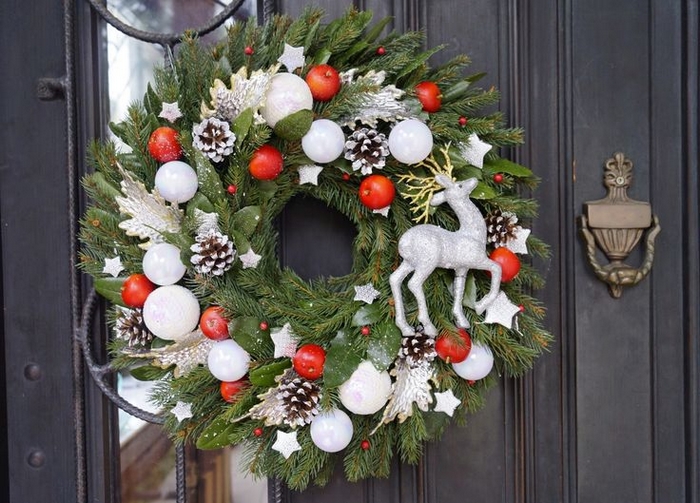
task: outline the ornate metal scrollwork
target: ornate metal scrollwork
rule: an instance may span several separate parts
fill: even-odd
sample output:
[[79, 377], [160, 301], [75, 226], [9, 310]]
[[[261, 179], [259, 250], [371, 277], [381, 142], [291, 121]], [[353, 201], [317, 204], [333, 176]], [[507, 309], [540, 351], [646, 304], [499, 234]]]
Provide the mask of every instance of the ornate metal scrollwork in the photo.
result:
[[[619, 152], [606, 161], [604, 180], [608, 193], [605, 198], [584, 203], [584, 214], [580, 216], [581, 232], [586, 244], [587, 258], [597, 277], [608, 285], [611, 295], [615, 298], [621, 298], [623, 287], [634, 286], [647, 276], [651, 269], [654, 257], [654, 242], [661, 229], [657, 215], [652, 215], [650, 203], [629, 198], [627, 192], [632, 180], [633, 163]], [[638, 243], [647, 229], [645, 257], [640, 268], [633, 268], [623, 262]], [[596, 248], [600, 248], [610, 261], [607, 265], [600, 265], [596, 255]]]

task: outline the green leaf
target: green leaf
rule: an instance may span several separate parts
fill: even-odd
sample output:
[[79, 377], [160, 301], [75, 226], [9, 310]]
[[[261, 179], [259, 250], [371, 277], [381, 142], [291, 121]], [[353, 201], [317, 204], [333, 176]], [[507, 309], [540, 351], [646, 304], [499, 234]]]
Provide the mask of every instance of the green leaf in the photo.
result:
[[150, 114], [159, 114], [162, 109], [162, 101], [149, 83], [144, 97], [144, 107], [146, 111]]
[[200, 192], [196, 192], [193, 198], [187, 203], [186, 210], [186, 215], [189, 217], [195, 217], [195, 209], [208, 213], [212, 213], [216, 212], [216, 209], [206, 196]]
[[372, 328], [367, 353], [368, 358], [377, 370], [382, 371], [387, 369], [395, 360], [401, 345], [401, 332], [393, 322], [388, 321], [376, 325]]
[[98, 293], [112, 303], [120, 306], [127, 307], [121, 296], [121, 289], [126, 277], [119, 277], [115, 278], [111, 277], [105, 278], [98, 278], [94, 280], [93, 286]]
[[450, 420], [450, 416], [442, 412], [429, 412], [431, 411], [422, 413], [425, 421], [425, 426], [427, 437], [430, 439], [437, 439], [441, 436], [444, 429], [448, 424]]
[[262, 212], [260, 206], [247, 206], [237, 211], [233, 216], [233, 224], [236, 230], [243, 234], [247, 239], [253, 234], [261, 219]]
[[492, 199], [497, 196], [496, 191], [491, 187], [484, 183], [480, 182], [475, 188], [470, 195], [471, 199], [486, 200]]
[[196, 445], [198, 449], [207, 450], [219, 449], [230, 445], [229, 439], [236, 429], [236, 424], [222, 418], [217, 418], [207, 426], [197, 440]]
[[277, 122], [274, 128], [275, 134], [281, 138], [290, 141], [300, 140], [309, 130], [313, 121], [313, 111], [305, 109], [302, 109], [284, 118]]
[[530, 169], [503, 158], [496, 159], [489, 159], [484, 162], [484, 171], [491, 173], [505, 173], [515, 177], [526, 178], [531, 177], [533, 173]]
[[231, 234], [232, 239], [235, 245], [238, 254], [244, 254], [249, 250], [251, 246], [249, 240], [240, 232], [234, 230]]
[[327, 63], [332, 55], [332, 53], [327, 49], [322, 49], [317, 52], [315, 58], [314, 56], [313, 63], [314, 65], [325, 64]]
[[232, 337], [242, 348], [253, 355], [259, 355], [265, 351], [269, 346], [271, 342], [269, 331], [260, 329], [260, 322], [257, 318], [251, 317], [238, 317], [231, 321], [229, 325], [229, 329]]
[[232, 125], [231, 129], [236, 137], [236, 145], [240, 147], [248, 133], [253, 121], [253, 112], [251, 108], [247, 108], [241, 112]]
[[477, 291], [475, 278], [471, 273], [467, 278], [465, 284], [465, 290], [464, 295], [462, 300], [462, 304], [467, 307], [474, 309], [475, 308]]
[[275, 385], [275, 378], [283, 373], [284, 371], [292, 366], [292, 362], [290, 358], [286, 358], [280, 361], [275, 361], [271, 363], [257, 367], [249, 372], [249, 379], [251, 383], [256, 386], [269, 388]]
[[214, 168], [204, 155], [200, 151], [196, 150], [194, 154], [195, 160], [195, 170], [197, 174], [199, 186], [199, 191], [210, 201], [214, 204], [218, 203], [224, 199], [224, 190], [220, 179]]
[[344, 383], [352, 374], [363, 360], [356, 347], [344, 331], [339, 331], [336, 336], [331, 342], [331, 345], [327, 352], [324, 365], [323, 380], [326, 387], [330, 388], [337, 387]]
[[370, 304], [362, 306], [354, 315], [352, 321], [352, 326], [361, 326], [370, 325], [379, 321], [382, 317], [382, 311], [381, 306], [378, 304]]
[[263, 201], [268, 201], [272, 199], [279, 188], [276, 182], [272, 181], [260, 181], [258, 185], [260, 196]]
[[150, 365], [145, 365], [143, 366], [137, 367], [130, 370], [131, 375], [136, 379], [140, 381], [152, 381], [160, 379], [166, 375], [170, 372], [170, 368], [162, 368]]
[[372, 28], [367, 32], [365, 36], [365, 40], [370, 43], [375, 41], [379, 36], [386, 26], [393, 21], [393, 17], [385, 17], [372, 26]]

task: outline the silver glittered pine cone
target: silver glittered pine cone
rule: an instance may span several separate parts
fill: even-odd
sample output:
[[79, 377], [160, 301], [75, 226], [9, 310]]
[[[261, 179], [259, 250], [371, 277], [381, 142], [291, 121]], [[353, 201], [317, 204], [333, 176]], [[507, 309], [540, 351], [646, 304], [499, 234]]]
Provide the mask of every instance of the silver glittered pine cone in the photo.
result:
[[429, 362], [433, 360], [437, 354], [435, 348], [435, 339], [423, 332], [423, 328], [420, 324], [416, 329], [413, 335], [402, 337], [399, 355], [402, 359], [405, 359], [409, 366], [414, 367], [425, 361]]
[[389, 153], [388, 142], [386, 136], [374, 129], [362, 127], [353, 132], [345, 143], [345, 159], [350, 160], [354, 171], [360, 170], [362, 174], [371, 174], [373, 169], [380, 169], [384, 167], [386, 157]]
[[515, 214], [508, 212], [504, 212], [499, 209], [495, 209], [489, 214], [485, 218], [487, 229], [487, 242], [493, 244], [497, 247], [503, 246], [509, 241], [516, 238], [515, 234], [518, 220]]
[[315, 383], [299, 376], [294, 373], [288, 373], [280, 383], [276, 396], [283, 419], [283, 422], [293, 427], [308, 425], [319, 412], [318, 405], [320, 398], [320, 387]]
[[228, 123], [215, 117], [210, 117], [193, 126], [193, 142], [194, 146], [207, 156], [214, 162], [219, 162], [232, 153], [234, 144], [236, 138], [235, 134], [231, 131]]
[[122, 309], [120, 308], [117, 313], [115, 328], [117, 338], [126, 341], [129, 347], [141, 346], [148, 348], [153, 339], [153, 334], [149, 331], [144, 322], [141, 309]]
[[195, 271], [201, 274], [218, 276], [222, 275], [231, 268], [236, 256], [236, 250], [234, 244], [228, 236], [222, 234], [214, 229], [211, 229], [203, 233], [198, 234], [195, 238], [196, 242], [190, 248], [193, 253], [190, 261], [194, 266]]

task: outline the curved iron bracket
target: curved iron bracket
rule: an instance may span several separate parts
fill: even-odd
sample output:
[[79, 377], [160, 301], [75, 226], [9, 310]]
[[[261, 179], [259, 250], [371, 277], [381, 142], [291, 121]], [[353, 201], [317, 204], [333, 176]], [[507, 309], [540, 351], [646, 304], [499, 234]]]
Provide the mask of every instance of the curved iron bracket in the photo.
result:
[[[613, 157], [606, 161], [605, 168], [604, 183], [608, 190], [607, 196], [600, 200], [584, 202], [584, 214], [580, 218], [580, 230], [586, 245], [586, 256], [596, 276], [608, 285], [611, 295], [615, 298], [621, 298], [623, 287], [636, 285], [646, 277], [652, 268], [655, 249], [655, 240], [661, 229], [658, 217], [651, 213], [650, 203], [633, 200], [627, 196], [627, 190], [631, 184], [633, 163], [622, 153], [615, 153]], [[640, 268], [634, 268], [623, 262], [641, 239], [647, 228], [645, 257]], [[611, 260], [607, 265], [600, 265], [596, 255], [597, 247]]]

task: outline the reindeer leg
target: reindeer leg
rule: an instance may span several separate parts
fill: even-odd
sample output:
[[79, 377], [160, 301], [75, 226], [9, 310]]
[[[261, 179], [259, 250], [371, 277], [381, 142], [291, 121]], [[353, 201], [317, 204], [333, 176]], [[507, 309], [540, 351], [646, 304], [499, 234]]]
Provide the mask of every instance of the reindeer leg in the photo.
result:
[[489, 293], [476, 303], [475, 310], [478, 315], [482, 314], [486, 309], [495, 299], [498, 295], [500, 291], [501, 274], [502, 272], [499, 264], [487, 258], [476, 268], [482, 270], [488, 270], [491, 274], [491, 283]]
[[406, 336], [414, 334], [414, 329], [406, 322], [405, 311], [402, 295], [401, 286], [404, 280], [411, 272], [413, 268], [405, 259], [401, 264], [390, 276], [390, 280], [389, 280], [394, 301], [395, 315], [395, 325], [401, 330], [402, 334]]
[[[415, 296], [418, 306], [418, 318], [423, 326], [425, 334], [434, 337], [438, 335], [437, 329], [432, 323], [429, 317], [428, 308], [423, 288], [423, 284], [429, 275], [433, 272], [434, 268], [427, 268], [425, 269], [416, 269], [412, 277], [408, 282], [408, 288]], [[414, 333], [413, 329], [410, 333]]]
[[460, 269], [455, 271], [455, 276], [453, 290], [454, 290], [453, 307], [453, 314], [455, 318], [456, 325], [461, 328], [469, 328], [470, 325], [464, 313], [462, 303], [464, 294], [467, 270], [465, 269]]

